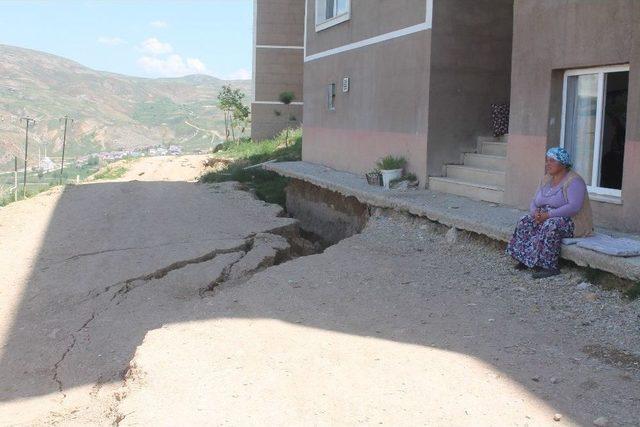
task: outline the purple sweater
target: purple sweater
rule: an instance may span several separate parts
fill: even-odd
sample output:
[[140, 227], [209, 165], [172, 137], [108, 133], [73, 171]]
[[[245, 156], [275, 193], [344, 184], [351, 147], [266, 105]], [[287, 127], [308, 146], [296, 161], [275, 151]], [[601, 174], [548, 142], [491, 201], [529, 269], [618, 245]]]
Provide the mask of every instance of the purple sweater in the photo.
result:
[[538, 189], [538, 190], [530, 205], [530, 212], [533, 216], [537, 209], [546, 206], [551, 208], [548, 212], [551, 217], [573, 217], [579, 212], [583, 205], [586, 192], [586, 184], [580, 177], [576, 177], [571, 183], [567, 189], [567, 194], [568, 200], [565, 200], [562, 188], [565, 181], [564, 180], [556, 186], [552, 187], [551, 182]]

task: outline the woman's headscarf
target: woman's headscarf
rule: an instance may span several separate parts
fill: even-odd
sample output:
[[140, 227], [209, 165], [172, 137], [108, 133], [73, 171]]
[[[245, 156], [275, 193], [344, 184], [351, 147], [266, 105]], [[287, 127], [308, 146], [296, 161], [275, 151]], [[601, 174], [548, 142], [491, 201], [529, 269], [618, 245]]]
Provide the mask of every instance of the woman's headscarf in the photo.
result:
[[572, 167], [572, 162], [570, 154], [563, 148], [559, 147], [555, 147], [548, 150], [546, 154], [547, 157], [554, 159], [563, 165], [568, 168]]

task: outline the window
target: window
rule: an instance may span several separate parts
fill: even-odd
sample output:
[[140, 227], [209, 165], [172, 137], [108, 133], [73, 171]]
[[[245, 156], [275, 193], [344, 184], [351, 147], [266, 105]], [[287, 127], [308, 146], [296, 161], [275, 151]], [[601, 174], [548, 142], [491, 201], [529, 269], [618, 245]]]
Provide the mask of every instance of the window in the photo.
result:
[[336, 83], [332, 83], [328, 85], [327, 90], [327, 106], [329, 111], [335, 111], [336, 86]]
[[316, 31], [320, 31], [350, 19], [350, 0], [316, 0]]
[[566, 71], [564, 80], [562, 136], [562, 144], [572, 155], [575, 169], [585, 180], [591, 193], [621, 197], [623, 164], [626, 133], [627, 107], [629, 75], [629, 66], [611, 67]]

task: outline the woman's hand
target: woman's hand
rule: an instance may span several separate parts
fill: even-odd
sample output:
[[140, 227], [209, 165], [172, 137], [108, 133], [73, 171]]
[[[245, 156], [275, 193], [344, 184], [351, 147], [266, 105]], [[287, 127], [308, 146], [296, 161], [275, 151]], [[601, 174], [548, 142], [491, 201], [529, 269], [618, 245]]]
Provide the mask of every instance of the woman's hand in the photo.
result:
[[548, 219], [550, 218], [550, 216], [548, 212], [537, 211], [534, 217], [536, 223], [540, 224], [544, 222]]

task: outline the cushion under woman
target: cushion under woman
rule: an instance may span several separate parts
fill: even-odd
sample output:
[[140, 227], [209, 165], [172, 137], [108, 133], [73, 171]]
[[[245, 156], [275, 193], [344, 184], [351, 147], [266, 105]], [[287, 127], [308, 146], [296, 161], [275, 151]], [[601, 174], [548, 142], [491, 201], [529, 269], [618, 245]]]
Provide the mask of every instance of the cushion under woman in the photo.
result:
[[571, 170], [572, 164], [569, 152], [557, 146], [547, 152], [545, 162], [545, 175], [530, 205], [530, 213], [521, 219], [507, 248], [507, 253], [519, 262], [516, 268], [522, 270], [530, 267], [536, 270], [533, 274], [533, 278], [545, 278], [560, 274], [558, 263], [563, 238], [585, 237], [593, 233], [593, 228], [591, 211], [586, 184], [578, 174]]

